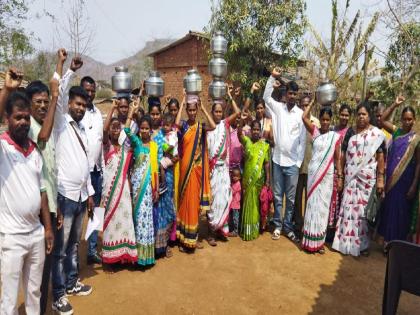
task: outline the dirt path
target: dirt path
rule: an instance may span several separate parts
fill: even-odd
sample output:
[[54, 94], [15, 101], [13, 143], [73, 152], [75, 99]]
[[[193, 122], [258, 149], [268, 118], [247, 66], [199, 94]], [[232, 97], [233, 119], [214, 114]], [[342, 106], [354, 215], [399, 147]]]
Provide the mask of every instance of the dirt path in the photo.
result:
[[[360, 258], [344, 257], [337, 253], [328, 251], [324, 256], [306, 254], [297, 249], [293, 244], [283, 237], [278, 241], [272, 241], [267, 233], [254, 242], [244, 242], [237, 238], [211, 249], [206, 243], [205, 248], [192, 255], [180, 253], [174, 247], [174, 256], [169, 259], [160, 259], [153, 268], [144, 271], [127, 268], [112, 274], [104, 273], [100, 266], [86, 266], [83, 258], [81, 266], [81, 275], [84, 282], [93, 285], [94, 291], [89, 297], [71, 297], [70, 300], [75, 310], [75, 314], [341, 314], [381, 314], [381, 309], [385, 264], [386, 262], [378, 247], [373, 248], [370, 258]], [[420, 298], [403, 293], [400, 303], [399, 314], [416, 314], [420, 308]], [[84, 258], [85, 246], [83, 241], [82, 248], [82, 257]]]

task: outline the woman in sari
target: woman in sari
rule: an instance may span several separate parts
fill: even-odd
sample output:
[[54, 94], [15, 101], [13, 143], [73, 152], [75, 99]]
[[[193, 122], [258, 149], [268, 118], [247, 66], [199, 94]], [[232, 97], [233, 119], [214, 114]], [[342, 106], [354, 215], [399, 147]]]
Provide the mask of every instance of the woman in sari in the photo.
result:
[[[332, 117], [332, 110], [328, 107], [323, 107], [320, 112], [319, 116], [320, 122], [320, 130], [311, 122], [310, 113], [313, 103], [308, 106], [306, 107], [302, 117], [305, 127], [312, 137], [312, 156], [308, 166], [308, 176], [306, 208], [303, 231], [302, 248], [308, 252], [313, 253], [317, 252], [321, 254], [325, 253], [324, 246], [328, 223], [331, 198], [334, 176], [334, 168], [338, 177], [342, 177], [340, 161], [340, 136], [335, 132], [330, 130], [330, 124]], [[341, 191], [342, 187], [338, 186], [336, 190]], [[339, 185], [343, 184], [339, 181]]]
[[341, 163], [344, 170], [344, 176], [337, 178], [344, 183], [343, 188], [342, 200], [338, 216], [335, 235], [332, 248], [346, 255], [358, 256], [361, 254], [365, 256], [369, 256], [369, 243], [367, 213], [366, 213], [368, 202], [376, 184], [376, 191], [380, 196], [384, 189], [384, 158], [383, 153], [385, 149], [384, 136], [382, 131], [370, 124], [371, 115], [369, 106], [363, 102], [357, 108], [356, 127], [348, 130], [344, 138], [342, 145]]
[[414, 129], [415, 121], [415, 112], [413, 108], [408, 106], [403, 109], [401, 115], [401, 128], [396, 128], [389, 120], [394, 110], [404, 102], [404, 97], [397, 97], [396, 101], [383, 113], [382, 120], [383, 127], [392, 135], [392, 141], [389, 149], [387, 158], [386, 179], [384, 208], [382, 213], [378, 231], [384, 238], [385, 243], [394, 240], [408, 240], [409, 234], [415, 232], [415, 218], [418, 210], [415, 207], [417, 197], [420, 174], [420, 138], [416, 133]]
[[[328, 226], [331, 230], [336, 228], [335, 227], [337, 217], [337, 213], [339, 209], [341, 202], [341, 195], [338, 191], [339, 180], [336, 173], [334, 175], [334, 180], [332, 193], [330, 207]], [[348, 128], [348, 123], [351, 116], [351, 109], [349, 105], [345, 103], [342, 103], [339, 109], [339, 122], [333, 129], [339, 136], [340, 147]]]
[[172, 256], [172, 252], [168, 246], [168, 242], [175, 217], [173, 194], [174, 188], [174, 182], [173, 165], [165, 170], [162, 166], [161, 162], [163, 155], [163, 147], [165, 143], [165, 135], [162, 126], [162, 118], [160, 106], [158, 103], [153, 103], [149, 105], [149, 111], [152, 121], [152, 134], [151, 138], [158, 146], [158, 160], [160, 172], [160, 176], [161, 188], [160, 195], [158, 204], [155, 205], [154, 210], [155, 240], [155, 245], [156, 255], [166, 255], [168, 258]]
[[[121, 124], [118, 118], [112, 118], [112, 111], [110, 111], [105, 122], [104, 127], [103, 146], [105, 162], [103, 181], [102, 204], [105, 210], [103, 237], [102, 258], [104, 264], [125, 263], [133, 263], [137, 262], [137, 254], [135, 234], [132, 213], [132, 207], [128, 177], [128, 173], [131, 160], [132, 154], [128, 147], [119, 144], [119, 139], [121, 131]], [[116, 103], [114, 102], [112, 107], [116, 108]]]
[[[216, 125], [215, 129], [207, 132], [207, 137], [210, 165], [210, 182], [212, 194], [212, 199], [210, 209], [207, 213], [211, 234], [216, 233], [225, 241], [229, 233], [229, 228], [228, 223], [230, 207], [232, 196], [229, 168], [230, 133], [230, 125], [237, 117], [240, 111], [231, 95], [233, 87], [228, 87], [228, 95], [233, 107], [234, 113], [227, 118], [223, 120], [223, 107], [221, 102], [214, 101], [212, 108], [212, 117]], [[213, 235], [209, 235], [208, 242], [211, 246], [217, 245]]]
[[143, 116], [139, 121], [140, 125], [139, 130], [140, 137], [131, 133], [129, 126], [134, 113], [138, 110], [139, 106], [135, 101], [130, 110], [126, 125], [125, 131], [131, 142], [134, 153], [134, 165], [132, 170], [131, 179], [132, 187], [133, 191], [134, 221], [138, 259], [138, 264], [144, 266], [155, 264], [155, 243], [153, 217], [153, 204], [158, 202], [159, 197], [158, 186], [159, 188], [158, 165], [158, 145], [150, 139], [151, 125], [151, 120], [149, 116]]
[[270, 177], [269, 151], [270, 147], [268, 143], [263, 139], [261, 139], [261, 126], [259, 121], [255, 120], [251, 123], [251, 137], [244, 136], [242, 132], [242, 128], [245, 116], [241, 114], [241, 121], [238, 129], [238, 133], [244, 148], [244, 153], [245, 159], [243, 176], [242, 181], [243, 200], [240, 229], [240, 235], [242, 239], [247, 241], [256, 239], [260, 232], [260, 209], [259, 198], [263, 185], [269, 187]]
[[[210, 198], [209, 167], [207, 150], [206, 145], [206, 132], [215, 129], [215, 124], [213, 120], [202, 105], [198, 97], [193, 95], [189, 95], [187, 100], [186, 109], [188, 121], [181, 121], [182, 110], [184, 103], [182, 103], [175, 122], [179, 130], [180, 181], [179, 184], [179, 206], [177, 214], [177, 237], [180, 243], [179, 251], [193, 251], [196, 247], [201, 248], [201, 244], [197, 245], [199, 216], [200, 211], [208, 211], [210, 204]], [[200, 108], [207, 119], [210, 126], [208, 126], [196, 121], [197, 111]]]

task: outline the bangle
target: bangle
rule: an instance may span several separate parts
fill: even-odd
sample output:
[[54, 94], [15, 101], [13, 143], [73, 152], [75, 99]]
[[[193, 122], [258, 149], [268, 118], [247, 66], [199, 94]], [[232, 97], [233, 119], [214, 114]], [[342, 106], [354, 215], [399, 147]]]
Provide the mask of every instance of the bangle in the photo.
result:
[[341, 174], [337, 174], [337, 178], [343, 178], [345, 177]]

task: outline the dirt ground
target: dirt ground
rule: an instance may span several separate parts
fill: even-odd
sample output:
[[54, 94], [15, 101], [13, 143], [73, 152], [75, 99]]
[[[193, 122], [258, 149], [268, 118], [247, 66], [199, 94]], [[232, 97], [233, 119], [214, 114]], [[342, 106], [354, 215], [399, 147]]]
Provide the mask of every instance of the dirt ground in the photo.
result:
[[[329, 250], [323, 255], [309, 255], [301, 251], [284, 237], [277, 241], [271, 241], [270, 234], [266, 233], [258, 239], [250, 242], [243, 242], [238, 238], [231, 238], [229, 242], [223, 243], [219, 242], [217, 247], [213, 248], [206, 243], [204, 249], [198, 250], [193, 254], [180, 253], [175, 246], [173, 258], [161, 258], [153, 268], [143, 270], [127, 266], [112, 274], [105, 273], [100, 265], [86, 266], [86, 241], [81, 243], [81, 277], [83, 282], [93, 286], [93, 293], [86, 297], [70, 297], [70, 301], [74, 308], [76, 314], [248, 314], [380, 314], [386, 261], [382, 254], [379, 246], [373, 245], [370, 257], [364, 258], [345, 257]], [[403, 292], [400, 302], [398, 314], [419, 314], [420, 298]], [[22, 304], [19, 313], [24, 314]]]

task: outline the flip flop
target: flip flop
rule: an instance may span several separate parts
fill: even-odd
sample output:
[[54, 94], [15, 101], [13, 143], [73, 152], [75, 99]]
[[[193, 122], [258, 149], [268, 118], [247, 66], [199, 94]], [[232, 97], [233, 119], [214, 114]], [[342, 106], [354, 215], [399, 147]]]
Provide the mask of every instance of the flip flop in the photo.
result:
[[277, 229], [273, 232], [272, 236], [272, 240], [279, 240], [281, 235], [281, 231]]

